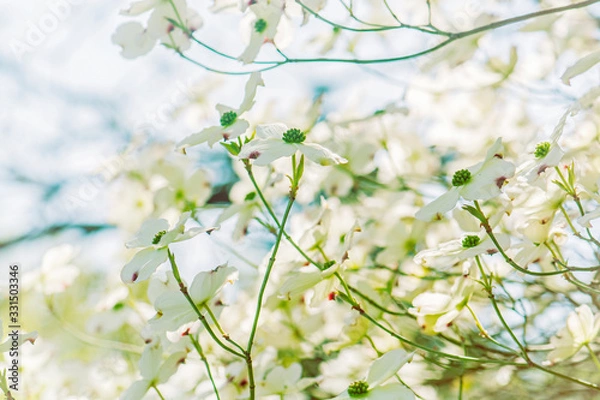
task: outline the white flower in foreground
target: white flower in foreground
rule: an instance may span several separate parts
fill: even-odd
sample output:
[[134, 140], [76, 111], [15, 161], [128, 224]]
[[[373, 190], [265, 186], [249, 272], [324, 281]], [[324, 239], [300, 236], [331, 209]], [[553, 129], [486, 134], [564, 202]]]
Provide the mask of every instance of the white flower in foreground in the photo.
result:
[[346, 391], [334, 398], [336, 400], [359, 398], [365, 400], [411, 400], [415, 398], [414, 394], [400, 383], [393, 383], [386, 385], [382, 385], [386, 381], [397, 373], [400, 368], [412, 359], [413, 353], [407, 354], [404, 350], [396, 349], [385, 354], [373, 362], [368, 372], [366, 380], [357, 381], [352, 383]]
[[[441, 244], [437, 248], [423, 250], [416, 254], [414, 258], [415, 263], [427, 267], [447, 268], [462, 260], [470, 258], [483, 254], [494, 254], [499, 251], [489, 237], [485, 236], [485, 232], [478, 235], [468, 235], [461, 239], [452, 240]], [[496, 238], [503, 249], [509, 248], [510, 244], [510, 237], [505, 234], [495, 234]]]
[[[166, 329], [170, 331], [174, 331], [184, 324], [195, 321], [199, 318], [181, 292], [177, 291], [168, 291], [158, 296], [154, 303], [157, 314], [150, 322], [152, 326], [158, 329]], [[188, 289], [188, 293], [200, 311], [203, 311], [204, 306], [208, 305], [209, 301], [219, 294], [223, 287], [228, 283], [232, 284], [238, 278], [238, 273], [236, 268], [222, 265], [213, 270], [202, 272], [196, 275]]]
[[258, 86], [265, 86], [259, 72], [252, 73], [245, 87], [245, 96], [239, 108], [234, 109], [219, 103], [216, 107], [220, 114], [220, 125], [206, 128], [199, 132], [191, 135], [185, 138], [175, 146], [180, 150], [203, 143], [207, 143], [211, 147], [220, 140], [229, 140], [234, 139], [245, 133], [249, 126], [248, 121], [238, 118], [243, 114], [249, 110], [254, 104], [254, 99]]
[[255, 165], [265, 166], [277, 159], [283, 157], [287, 157], [292, 155], [299, 151], [312, 161], [322, 165], [328, 165], [346, 163], [346, 159], [332, 152], [319, 144], [311, 143], [302, 143], [306, 140], [306, 135], [298, 129], [289, 129], [286, 125], [279, 123], [257, 126], [256, 131], [257, 137], [249, 143], [244, 145], [239, 155], [240, 159], [251, 159]]
[[503, 148], [501, 138], [498, 138], [494, 144], [488, 151], [484, 161], [466, 169], [462, 169], [456, 172], [452, 179], [452, 188], [447, 192], [418, 211], [415, 216], [418, 220], [429, 221], [435, 217], [440, 219], [442, 214], [453, 209], [461, 197], [469, 201], [478, 200], [485, 201], [500, 195], [502, 188], [508, 179], [514, 175], [515, 171], [515, 166], [511, 163], [503, 159]]
[[151, 345], [145, 348], [139, 362], [139, 367], [142, 379], [133, 383], [121, 397], [121, 400], [142, 400], [149, 389], [155, 385], [161, 384], [167, 382], [170, 377], [176, 373], [180, 364], [184, 363], [187, 355], [186, 352], [178, 352], [171, 355], [164, 361], [162, 361], [162, 350], [159, 346]]
[[[183, 23], [188, 30], [192, 32], [200, 28], [203, 22], [199, 15], [194, 11], [188, 8], [185, 0], [149, 0], [136, 1], [126, 10], [121, 11], [121, 15], [132, 16], [137, 16], [152, 10], [147, 26], [146, 28], [138, 22], [128, 22], [118, 27], [112, 38], [113, 43], [121, 46], [123, 57], [131, 59], [144, 55], [151, 51], [159, 39], [165, 45], [184, 51], [190, 47], [190, 39], [187, 32], [175, 27], [168, 19]], [[179, 15], [184, 20], [178, 21]]]
[[267, 42], [273, 42], [277, 33], [278, 28], [284, 9], [284, 1], [280, 0], [257, 0], [249, 7], [254, 16], [251, 22], [251, 30], [249, 43], [243, 53], [237, 58], [246, 64], [253, 63], [263, 44]]
[[467, 275], [459, 278], [455, 283], [450, 294], [430, 292], [421, 293], [412, 300], [413, 308], [409, 309], [409, 312], [417, 317], [417, 322], [424, 332], [429, 334], [433, 334], [442, 332], [451, 326], [452, 322], [459, 316], [463, 309], [468, 303], [474, 290], [474, 285], [472, 280]]
[[171, 230], [168, 221], [164, 219], [150, 219], [144, 222], [138, 233], [131, 241], [125, 245], [129, 248], [145, 248], [137, 253], [130, 262], [126, 264], [121, 272], [121, 278], [123, 282], [128, 283], [139, 282], [148, 279], [156, 269], [159, 266], [167, 260], [168, 256], [168, 245], [172, 243], [183, 241], [191, 238], [201, 233], [210, 232], [216, 228], [192, 228], [185, 231], [185, 225], [191, 214], [188, 212], [182, 214], [179, 220]]
[[552, 362], [554, 362], [566, 359], [574, 355], [584, 346], [592, 342], [597, 336], [600, 331], [600, 315], [594, 316], [588, 305], [583, 305], [576, 308], [568, 317], [566, 326], [558, 332], [556, 336], [551, 339], [551, 343], [555, 349], [548, 354], [548, 359]]

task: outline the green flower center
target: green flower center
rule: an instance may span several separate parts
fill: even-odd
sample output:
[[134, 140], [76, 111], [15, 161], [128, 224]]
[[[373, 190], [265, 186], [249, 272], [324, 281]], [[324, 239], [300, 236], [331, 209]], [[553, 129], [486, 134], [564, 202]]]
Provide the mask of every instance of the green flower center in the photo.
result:
[[298, 129], [297, 128], [293, 128], [286, 131], [283, 135], [283, 141], [287, 143], [301, 143], [306, 139], [306, 135]]
[[348, 388], [348, 393], [350, 397], [359, 397], [362, 395], [367, 393], [368, 391], [369, 386], [367, 382], [363, 381], [356, 381], [351, 384]]
[[229, 111], [227, 112], [226, 112], [221, 116], [220, 123], [222, 127], [228, 127], [232, 125], [236, 120], [237, 118], [237, 113], [233, 111]]
[[160, 241], [162, 237], [166, 234], [166, 230], [162, 230], [157, 233], [156, 234], [153, 239], [152, 242], [153, 245], [157, 245]]
[[465, 169], [461, 169], [461, 170], [456, 171], [452, 179], [452, 185], [455, 186], [460, 186], [464, 185], [470, 181], [471, 177], [471, 172]]
[[255, 31], [259, 33], [263, 33], [265, 30], [267, 26], [267, 23], [263, 18], [259, 19], [255, 22], [254, 27]]
[[551, 145], [549, 142], [542, 142], [538, 144], [537, 145], [534, 152], [534, 156], [537, 158], [542, 158], [546, 156], [549, 152]]
[[479, 244], [481, 239], [478, 236], [474, 235], [467, 235], [462, 241], [462, 247], [465, 248], [471, 248], [476, 246]]

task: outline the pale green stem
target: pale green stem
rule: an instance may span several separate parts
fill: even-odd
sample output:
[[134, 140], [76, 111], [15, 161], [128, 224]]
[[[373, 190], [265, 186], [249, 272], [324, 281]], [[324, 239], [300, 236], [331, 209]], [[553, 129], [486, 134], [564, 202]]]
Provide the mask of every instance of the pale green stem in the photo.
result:
[[201, 359], [205, 366], [207, 373], [212, 385], [215, 394], [218, 400], [220, 400], [220, 396], [215, 382], [212, 374], [210, 366], [206, 357], [199, 342], [193, 335], [189, 335], [191, 341], [194, 347], [198, 353]]

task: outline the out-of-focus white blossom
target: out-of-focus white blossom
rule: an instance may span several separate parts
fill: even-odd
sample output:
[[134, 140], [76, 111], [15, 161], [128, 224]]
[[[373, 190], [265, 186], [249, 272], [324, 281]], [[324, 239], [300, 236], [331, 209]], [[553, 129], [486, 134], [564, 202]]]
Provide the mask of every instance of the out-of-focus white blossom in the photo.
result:
[[555, 362], [566, 359], [574, 355], [584, 346], [592, 343], [600, 331], [600, 315], [595, 316], [588, 305], [583, 305], [578, 307], [568, 316], [566, 326], [559, 331], [556, 336], [551, 338], [551, 343], [555, 349], [548, 354], [548, 360]]

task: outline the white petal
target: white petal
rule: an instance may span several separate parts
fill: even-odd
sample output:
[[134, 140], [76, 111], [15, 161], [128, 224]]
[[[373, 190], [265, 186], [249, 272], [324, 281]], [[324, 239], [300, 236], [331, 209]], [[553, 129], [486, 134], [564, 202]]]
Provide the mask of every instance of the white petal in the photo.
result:
[[144, 221], [139, 231], [134, 238], [130, 241], [126, 243], [126, 248], [146, 247], [151, 246], [154, 238], [158, 232], [165, 231], [169, 229], [169, 223], [164, 219], [149, 219]]
[[141, 380], [135, 382], [121, 395], [120, 400], [142, 400], [150, 387], [150, 381], [146, 380]]
[[162, 352], [160, 348], [156, 346], [146, 346], [144, 350], [140, 359], [139, 364], [140, 372], [143, 378], [151, 381], [152, 380], [157, 377], [162, 359]]
[[581, 225], [588, 228], [592, 226], [590, 222], [591, 221], [600, 218], [600, 207], [587, 213], [583, 216], [578, 218], [577, 222]]
[[248, 45], [242, 54], [237, 58], [245, 64], [249, 64], [253, 62], [259, 53], [262, 46], [264, 42], [264, 35], [253, 30], [251, 34], [250, 41]]
[[243, 119], [237, 119], [234, 124], [226, 128], [223, 128], [224, 133], [223, 134], [223, 138], [226, 140], [231, 140], [236, 138], [245, 133], [249, 126], [249, 122]]
[[245, 87], [245, 95], [243, 100], [238, 110], [238, 112], [240, 115], [247, 111], [252, 107], [254, 103], [254, 99], [258, 86], [264, 86], [264, 82], [261, 76], [260, 72], [255, 72], [251, 74], [249, 79]]
[[275, 124], [261, 125], [256, 126], [256, 134], [258, 138], [263, 139], [274, 138], [282, 140], [283, 135], [289, 128], [285, 125], [281, 123], [273, 123]]
[[600, 62], [600, 50], [590, 54], [577, 61], [576, 63], [568, 68], [561, 77], [562, 82], [567, 85], [570, 85], [570, 79], [581, 74], [585, 72]]
[[240, 159], [251, 159], [255, 165], [264, 166], [269, 164], [278, 158], [290, 156], [295, 153], [297, 149], [294, 145], [288, 144], [279, 139], [272, 139], [262, 140], [254, 140], [243, 147], [239, 155]]
[[161, 0], [140, 0], [142, 1], [137, 1], [131, 4], [127, 10], [122, 10], [120, 14], [125, 15], [134, 16], [139, 15], [152, 9], [159, 4]]
[[397, 349], [388, 352], [373, 362], [369, 370], [368, 375], [366, 380], [370, 387], [374, 387], [384, 382], [394, 375], [398, 370], [410, 360], [412, 359], [413, 353], [409, 354], [405, 351], [401, 349]]
[[214, 126], [212, 127], [206, 128], [199, 132], [191, 135], [185, 138], [178, 143], [177, 142], [176, 148], [180, 150], [188, 147], [195, 146], [202, 143], [208, 143], [210, 147], [211, 147], [220, 140], [223, 139], [223, 128], [220, 126]]
[[314, 162], [321, 165], [326, 165], [341, 164], [348, 163], [346, 159], [336, 154], [324, 147], [318, 144], [312, 143], [305, 143], [295, 145], [309, 159]]
[[148, 248], [140, 251], [136, 254], [130, 262], [126, 264], [121, 272], [121, 278], [124, 283], [136, 283], [148, 279], [156, 269], [159, 266], [168, 259], [167, 249], [162, 249], [156, 250], [153, 248]]
[[448, 328], [453, 320], [459, 316], [461, 310], [453, 309], [448, 312], [440, 316], [437, 320], [433, 328], [433, 332], [442, 332]]
[[185, 361], [186, 357], [186, 352], [178, 352], [169, 356], [162, 364], [159, 371], [158, 378], [158, 383], [164, 383], [169, 380], [170, 377], [176, 373], [179, 366], [181, 364]]
[[121, 55], [125, 58], [132, 59], [149, 53], [156, 44], [156, 38], [151, 36], [139, 22], [128, 22], [127, 23], [120, 25], [112, 36], [111, 40], [114, 44], [119, 45], [122, 49]]
[[283, 283], [278, 292], [280, 298], [283, 298], [289, 300], [293, 297], [302, 293], [316, 285], [323, 280], [321, 271], [314, 267], [308, 267], [296, 273], [291, 274], [289, 278]]
[[445, 212], [449, 211], [455, 207], [460, 197], [460, 193], [457, 187], [452, 187], [449, 191], [444, 194], [422, 208], [416, 213], [415, 218], [419, 220], [426, 221], [431, 221], [434, 217], [443, 215]]
[[177, 291], [170, 291], [162, 294], [155, 300], [154, 305], [158, 315], [149, 321], [153, 329], [165, 331], [163, 330], [175, 331], [181, 326], [187, 323], [192, 322], [198, 319], [197, 315], [181, 292]]
[[506, 179], [513, 177], [516, 170], [514, 164], [499, 158], [493, 158], [485, 163], [482, 167], [471, 179], [466, 185], [459, 187], [460, 193], [465, 200], [487, 200], [499, 195]]
[[201, 272], [196, 275], [189, 289], [190, 296], [198, 304], [202, 304], [207, 302], [219, 292], [226, 282], [232, 282], [237, 279], [237, 268], [222, 265], [211, 271], [207, 272]]

